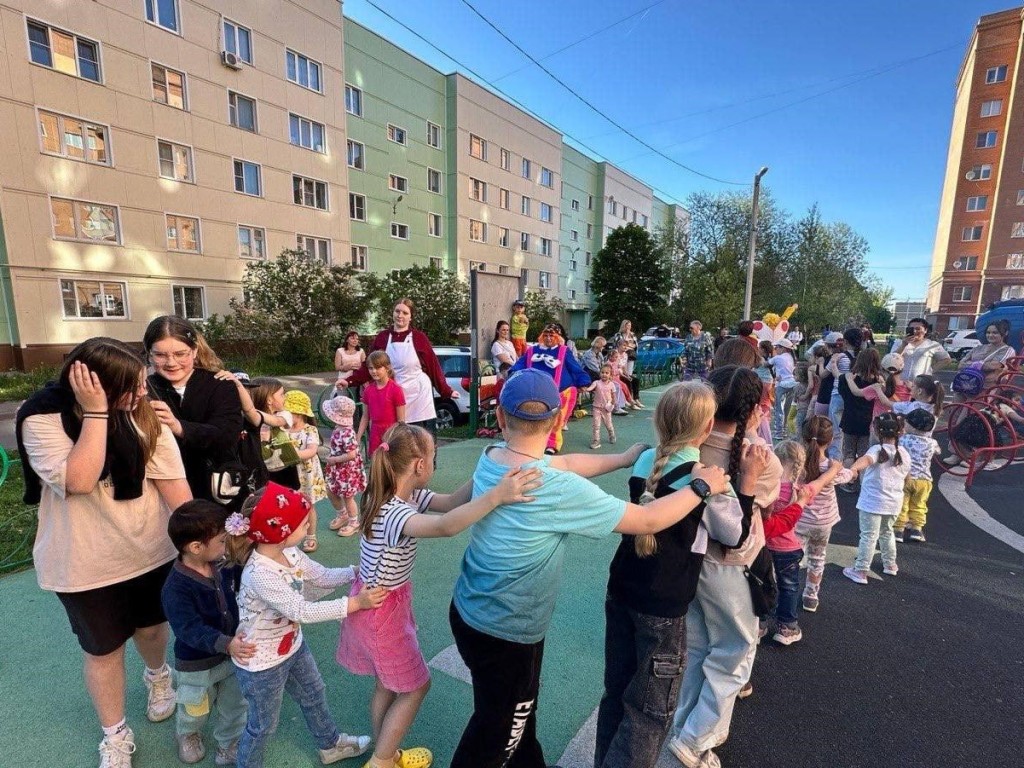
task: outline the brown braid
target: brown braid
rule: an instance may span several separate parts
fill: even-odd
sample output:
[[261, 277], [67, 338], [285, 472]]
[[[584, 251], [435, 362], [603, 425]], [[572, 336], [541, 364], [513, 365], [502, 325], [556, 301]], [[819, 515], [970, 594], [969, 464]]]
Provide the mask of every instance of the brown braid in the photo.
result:
[[747, 424], [755, 410], [760, 404], [763, 386], [761, 380], [752, 369], [731, 365], [716, 369], [708, 376], [708, 382], [714, 389], [718, 405], [715, 415], [717, 421], [735, 424], [735, 431], [731, 446], [728, 472], [735, 481], [738, 476]]

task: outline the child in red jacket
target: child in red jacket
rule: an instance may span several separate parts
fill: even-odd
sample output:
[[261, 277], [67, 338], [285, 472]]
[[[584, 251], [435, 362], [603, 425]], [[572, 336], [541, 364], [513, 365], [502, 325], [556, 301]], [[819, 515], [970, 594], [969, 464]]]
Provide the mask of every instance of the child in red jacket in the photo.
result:
[[800, 640], [803, 636], [797, 620], [797, 609], [800, 589], [799, 572], [804, 553], [799, 539], [793, 530], [800, 518], [803, 508], [823, 486], [833, 479], [841, 466], [840, 462], [833, 462], [829, 469], [813, 482], [802, 487], [798, 486], [806, 456], [804, 447], [796, 441], [786, 440], [776, 445], [775, 452], [783, 467], [783, 472], [779, 495], [771, 510], [763, 519], [766, 544], [773, 561], [779, 593], [774, 615], [775, 621], [774, 641], [787, 646]]

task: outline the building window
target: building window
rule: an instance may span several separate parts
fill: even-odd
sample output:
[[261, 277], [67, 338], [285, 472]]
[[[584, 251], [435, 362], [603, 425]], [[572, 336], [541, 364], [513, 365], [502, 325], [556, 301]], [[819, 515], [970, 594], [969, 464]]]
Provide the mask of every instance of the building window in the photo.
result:
[[[966, 210], [970, 212], [984, 211], [987, 207], [987, 195], [982, 195], [980, 196], [973, 196], [968, 198]], [[1018, 193], [1018, 204], [1021, 204], [1020, 199], [1020, 193]]]
[[997, 138], [997, 131], [992, 130], [977, 133], [976, 140], [976, 148], [991, 148], [996, 146]]
[[584, 282], [584, 290], [585, 294], [589, 294], [590, 292], [590, 282], [589, 280]]
[[145, 9], [147, 21], [168, 30], [176, 33], [180, 33], [179, 24], [179, 17], [177, 5], [177, 0], [145, 0]]
[[498, 238], [498, 245], [501, 247], [509, 247], [510, 243], [510, 230], [505, 227], [499, 227], [498, 230], [499, 235]]
[[510, 270], [507, 265], [499, 265], [498, 270], [499, 275], [510, 275]]
[[502, 148], [500, 151], [500, 166], [502, 170], [509, 171], [510, 169], [511, 155], [509, 150]]
[[1016, 222], [1012, 224], [1011, 234], [1011, 238], [1020, 238], [1024, 237], [1024, 222]]
[[251, 65], [253, 61], [252, 52], [252, 34], [251, 30], [230, 20], [223, 19], [223, 36], [224, 50], [235, 54], [237, 58]]
[[964, 227], [962, 231], [962, 241], [966, 242], [971, 241], [980, 241], [982, 236], [983, 225], [976, 225], [978, 226]]
[[552, 256], [552, 240], [548, 238], [540, 238], [540, 251], [541, 255], [546, 256]]
[[108, 142], [109, 127], [67, 116], [40, 110], [38, 114], [40, 138], [43, 152], [95, 164], [110, 165], [111, 161]]
[[184, 73], [156, 64], [151, 64], [152, 76], [153, 100], [162, 103], [174, 108], [183, 110], [187, 109], [185, 84], [186, 80]]
[[954, 270], [963, 271], [973, 271], [977, 269], [978, 257], [976, 256], [961, 256], [953, 262], [953, 266]]
[[1002, 287], [1001, 298], [1003, 300], [1024, 298], [1024, 285], [1011, 285]]
[[572, 199], [571, 202], [571, 210], [577, 212], [580, 210], [580, 204], [578, 199]]
[[330, 240], [306, 235], [297, 234], [296, 238], [297, 250], [304, 252], [307, 258], [313, 261], [317, 261], [327, 266], [331, 266], [331, 245]]
[[521, 211], [522, 215], [529, 216], [531, 215], [531, 198], [524, 195], [521, 201]]
[[587, 223], [586, 226], [586, 236], [588, 239], [592, 237], [593, 233], [593, 226], [591, 223]]
[[988, 68], [986, 72], [985, 84], [991, 84], [1003, 82], [1006, 80], [1007, 72], [1007, 64], [994, 67]]
[[126, 318], [126, 296], [127, 292], [126, 283], [70, 280], [59, 280], [64, 318]]
[[622, 210], [622, 216], [623, 220], [628, 220], [629, 216], [629, 210], [627, 206], [623, 205]]
[[262, 196], [261, 166], [252, 162], [241, 160], [233, 160], [234, 172], [234, 182], [236, 191], [247, 195], [258, 196]]
[[391, 232], [391, 237], [396, 239], [407, 240], [409, 239], [409, 230], [408, 225], [395, 222], [391, 222], [390, 228]]
[[572, 289], [571, 288], [568, 292], [568, 297], [571, 301], [576, 299], [576, 290]]
[[362, 91], [356, 87], [346, 84], [345, 89], [345, 103], [347, 112], [356, 116], [361, 117], [363, 113], [362, 100]]
[[204, 287], [199, 286], [172, 285], [174, 314], [188, 320], [202, 320], [206, 318], [205, 297]]
[[552, 208], [548, 203], [541, 202], [540, 207], [540, 218], [542, 221], [550, 223], [552, 220]]
[[529, 270], [526, 268], [521, 268], [520, 272], [522, 281], [524, 285], [528, 285], [529, 281]]
[[[319, 93], [323, 93], [323, 88], [321, 75], [322, 67], [320, 63], [294, 51], [286, 50], [286, 75], [288, 80], [303, 87]], [[346, 109], [351, 113], [348, 90], [351, 86], [346, 86]], [[361, 100], [359, 111], [352, 114], [361, 115]]]
[[119, 212], [117, 206], [53, 197], [50, 202], [54, 234], [55, 239], [79, 240], [120, 244]]
[[965, 323], [965, 316], [950, 316], [948, 319], [948, 330], [960, 330], [968, 327]]
[[980, 117], [986, 117], [997, 116], [1001, 114], [1002, 100], [999, 99], [984, 101], [981, 106]]
[[593, 201], [594, 199], [592, 195], [588, 195], [588, 202], [587, 209], [589, 210], [593, 210]]
[[390, 190], [404, 193], [408, 192], [409, 187], [407, 178], [396, 174], [389, 174], [389, 180], [388, 184]]
[[289, 138], [291, 144], [321, 153], [326, 154], [325, 133], [325, 125], [294, 114], [289, 114]]
[[510, 194], [508, 189], [503, 189], [503, 188], [499, 190], [499, 207], [506, 210], [510, 210]]
[[550, 288], [550, 272], [540, 271], [538, 273], [538, 284], [541, 289], [546, 289]]
[[402, 145], [407, 145], [407, 134], [405, 129], [388, 123], [387, 128], [387, 136], [388, 140]]
[[361, 245], [351, 245], [350, 261], [351, 266], [357, 270], [362, 271], [366, 271], [367, 267], [368, 254], [368, 250], [367, 246]]
[[426, 141], [429, 146], [439, 149], [441, 148], [441, 131], [440, 126], [428, 121], [426, 125]]
[[579, 238], [579, 232], [576, 230], [571, 230], [570, 233], [570, 240], [574, 242], [578, 242]]
[[486, 183], [478, 179], [470, 178], [470, 195], [471, 199], [481, 202], [487, 202], [487, 187]]
[[541, 185], [549, 188], [553, 188], [553, 172], [549, 169], [542, 167], [541, 170]]
[[469, 224], [469, 240], [476, 242], [486, 242], [486, 224], [480, 221], [470, 219]]
[[255, 100], [229, 90], [229, 122], [233, 126], [253, 133], [257, 133], [257, 109]]
[[353, 193], [349, 193], [350, 203], [350, 219], [358, 221], [366, 221], [366, 199], [364, 195]]
[[578, 267], [578, 261], [574, 259], [570, 260], [569, 265], [570, 271], [577, 271]]
[[429, 192], [440, 194], [442, 190], [441, 183], [441, 174], [438, 170], [427, 168], [427, 187]]
[[266, 258], [266, 237], [264, 229], [245, 225], [238, 225], [238, 232], [239, 254], [241, 258], [262, 260]]
[[442, 218], [440, 214], [432, 213], [428, 213], [428, 235], [435, 237], [442, 237]]
[[973, 181], [987, 180], [991, 178], [992, 167], [989, 163], [980, 165], [974, 166], [968, 174], [968, 180]]
[[952, 302], [966, 302], [971, 301], [973, 290], [973, 286], [954, 286], [952, 290]]
[[472, 157], [482, 160], [486, 160], [487, 142], [476, 135], [470, 134], [470, 143], [469, 152]]
[[521, 235], [520, 249], [525, 252], [528, 252], [530, 249], [530, 235], [524, 231]]
[[607, 213], [610, 215], [618, 215], [618, 208], [617, 203], [613, 199], [609, 199], [607, 206]]
[[592, 256], [591, 252], [587, 251], [589, 252], [585, 252], [585, 266], [590, 266], [591, 264]]
[[293, 174], [293, 199], [295, 204], [324, 210], [328, 210], [329, 203], [328, 194], [328, 187], [326, 182], [299, 176]]
[[347, 161], [349, 167], [360, 170], [364, 170], [364, 160], [365, 148], [363, 144], [352, 140], [347, 140]]
[[158, 140], [158, 156], [160, 177], [190, 183], [194, 183], [192, 156], [192, 151], [190, 147], [163, 140]]
[[165, 214], [167, 250], [197, 253], [201, 253], [199, 218], [189, 217], [172, 214]]
[[1024, 253], [1012, 253], [1007, 255], [1006, 268], [1009, 269], [1024, 269]]
[[431, 268], [439, 270], [443, 268], [443, 261], [441, 257], [430, 257], [429, 262]]
[[528, 179], [532, 179], [532, 165], [530, 160], [524, 157], [522, 160], [522, 177]]
[[469, 261], [469, 271], [486, 271], [486, 263], [473, 261]]

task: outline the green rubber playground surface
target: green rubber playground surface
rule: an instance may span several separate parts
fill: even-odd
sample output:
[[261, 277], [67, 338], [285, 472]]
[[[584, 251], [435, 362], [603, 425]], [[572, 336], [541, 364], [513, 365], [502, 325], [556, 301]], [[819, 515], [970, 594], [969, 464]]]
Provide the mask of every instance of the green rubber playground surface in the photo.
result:
[[[0, 765], [24, 768], [97, 765], [100, 732], [81, 677], [80, 652], [56, 596], [38, 589], [33, 570], [0, 579], [0, 614], [5, 624], [0, 636]], [[554, 764], [598, 704], [603, 672], [603, 604], [608, 566], [619, 538], [614, 536], [600, 542], [576, 538], [570, 541], [562, 590], [546, 644], [537, 729], [549, 763]], [[422, 540], [414, 574], [414, 607], [422, 650], [428, 661], [453, 644], [446, 613], [468, 534], [446, 540]], [[436, 766], [447, 766], [472, 708], [471, 686], [434, 668], [433, 685], [405, 744], [432, 748]], [[328, 698], [340, 728], [350, 733], [369, 733], [368, 704], [372, 690], [372, 679], [351, 676], [333, 661], [339, 629], [337, 623], [307, 625], [303, 631], [326, 682]], [[128, 721], [136, 734], [135, 768], [178, 766], [172, 719], [155, 725], [146, 721], [141, 659], [131, 649], [128, 653]], [[298, 708], [286, 697], [280, 727], [268, 750], [266, 765], [278, 768], [320, 765]], [[468, 440], [440, 447], [433, 488], [445, 493], [468, 479], [487, 440]], [[650, 413], [661, 387], [644, 393], [647, 410], [616, 418], [617, 446], [604, 445], [601, 452], [627, 448], [634, 442], [655, 442]], [[326, 529], [332, 513], [325, 502], [319, 507], [320, 547], [315, 559], [333, 567], [357, 562], [358, 539], [341, 539]], [[589, 417], [573, 422], [566, 434], [565, 452], [589, 452], [591, 422]], [[601, 488], [625, 498], [628, 473], [624, 470], [596, 479]], [[203, 765], [213, 765], [212, 739]], [[339, 764], [361, 767], [366, 757]]]

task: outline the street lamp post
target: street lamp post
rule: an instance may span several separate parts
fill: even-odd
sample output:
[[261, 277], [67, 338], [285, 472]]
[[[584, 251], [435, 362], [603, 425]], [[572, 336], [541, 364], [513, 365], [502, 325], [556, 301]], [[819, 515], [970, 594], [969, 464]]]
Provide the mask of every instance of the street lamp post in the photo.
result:
[[761, 168], [755, 176], [752, 203], [752, 213], [746, 279], [743, 314], [741, 319], [750, 319], [756, 246], [759, 196], [761, 178], [770, 170], [766, 166]]

